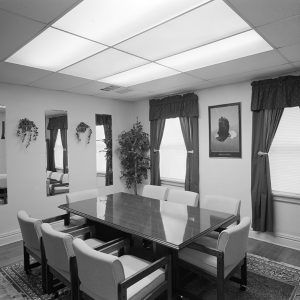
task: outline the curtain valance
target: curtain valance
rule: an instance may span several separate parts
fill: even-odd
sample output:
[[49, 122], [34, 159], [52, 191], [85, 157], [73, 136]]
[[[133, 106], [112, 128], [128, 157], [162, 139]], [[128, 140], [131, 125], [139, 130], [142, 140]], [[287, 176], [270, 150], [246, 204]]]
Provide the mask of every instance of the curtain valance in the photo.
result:
[[55, 117], [49, 118], [49, 122], [47, 128], [48, 130], [61, 129], [68, 129], [67, 118], [67, 116], [58, 116], [60, 117]]
[[163, 119], [179, 117], [199, 117], [198, 100], [198, 96], [193, 93], [187, 93], [189, 94], [171, 96], [161, 99], [154, 99], [150, 100], [149, 120]]
[[251, 111], [257, 111], [267, 109], [275, 109], [289, 107], [300, 106], [300, 76], [285, 76], [274, 79], [269, 79], [260, 81], [256, 81], [252, 82], [252, 96]]
[[111, 125], [112, 121], [111, 115], [101, 114], [96, 114], [96, 125]]

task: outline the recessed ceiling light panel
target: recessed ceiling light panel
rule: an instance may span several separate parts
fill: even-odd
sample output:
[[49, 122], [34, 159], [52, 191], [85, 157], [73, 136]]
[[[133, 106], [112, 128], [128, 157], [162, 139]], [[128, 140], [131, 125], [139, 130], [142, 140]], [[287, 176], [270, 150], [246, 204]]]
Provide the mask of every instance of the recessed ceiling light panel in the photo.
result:
[[223, 1], [215, 0], [204, 5], [167, 22], [115, 46], [117, 48], [151, 60], [155, 60], [160, 59], [209, 43], [240, 33], [251, 29], [251, 27], [227, 5]]
[[158, 79], [174, 75], [180, 73], [176, 71], [154, 63], [149, 63], [151, 64], [144, 65], [128, 71], [124, 72], [108, 77], [104, 78], [98, 81], [121, 86], [126, 87], [157, 79]]
[[53, 26], [99, 42], [111, 46], [133, 36], [189, 10], [209, 1], [209, 0], [133, 0], [127, 1], [123, 0], [84, 0], [73, 9], [53, 24]]
[[48, 28], [34, 39], [8, 58], [6, 61], [12, 63], [53, 71], [57, 71], [80, 60], [85, 58], [102, 50], [108, 47], [99, 44], [73, 35], [50, 27]]
[[144, 64], [148, 64], [148, 61], [132, 55], [110, 48], [104, 51], [97, 54], [69, 67], [59, 72], [62, 73], [75, 76], [82, 77], [93, 80], [96, 80], [100, 78], [105, 77], [131, 69]]
[[260, 35], [253, 30], [248, 31], [201, 47], [200, 47], [180, 53], [158, 61], [159, 63], [168, 67], [176, 69], [180, 71], [185, 72], [196, 69], [244, 57], [271, 50], [273, 49]]

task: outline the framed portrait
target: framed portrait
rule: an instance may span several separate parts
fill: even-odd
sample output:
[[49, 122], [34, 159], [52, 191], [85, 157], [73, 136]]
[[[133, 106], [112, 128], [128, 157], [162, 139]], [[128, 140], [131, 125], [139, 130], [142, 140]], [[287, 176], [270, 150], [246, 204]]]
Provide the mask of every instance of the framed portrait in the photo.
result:
[[209, 120], [209, 157], [226, 157], [241, 158], [241, 103], [240, 102], [236, 103], [232, 103], [220, 105], [212, 106], [208, 106]]

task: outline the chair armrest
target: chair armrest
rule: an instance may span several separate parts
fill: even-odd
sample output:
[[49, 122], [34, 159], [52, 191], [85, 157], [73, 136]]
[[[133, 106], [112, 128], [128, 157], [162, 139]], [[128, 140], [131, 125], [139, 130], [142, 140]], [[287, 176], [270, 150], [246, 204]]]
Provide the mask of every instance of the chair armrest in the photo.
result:
[[111, 246], [116, 243], [121, 242], [125, 239], [123, 238], [119, 238], [109, 241], [102, 245], [95, 248], [94, 249], [94, 250], [98, 251], [102, 251], [101, 250]]
[[125, 251], [129, 246], [129, 240], [127, 239], [123, 239], [115, 243], [108, 246], [104, 245], [99, 247], [101, 252], [108, 253], [114, 252], [115, 251], [119, 251], [123, 248]]
[[137, 282], [144, 278], [155, 271], [164, 266], [167, 266], [169, 262], [170, 258], [167, 256], [159, 259], [148, 266], [144, 268], [135, 274], [129, 277], [119, 284], [119, 288], [120, 290], [124, 290], [131, 286]]
[[56, 216], [48, 218], [42, 220], [43, 223], [51, 223], [62, 220], [66, 220], [68, 217], [68, 213], [65, 214]]
[[82, 225], [68, 229], [67, 229], [63, 231], [62, 232], [71, 234], [74, 238], [75, 237], [79, 236], [84, 235], [84, 237], [90, 236], [93, 230], [93, 227], [89, 226], [85, 224], [83, 225]]
[[187, 246], [187, 247], [194, 250], [198, 251], [214, 256], [218, 257], [223, 255], [224, 253], [221, 251], [217, 249], [209, 247], [196, 243], [192, 243]]

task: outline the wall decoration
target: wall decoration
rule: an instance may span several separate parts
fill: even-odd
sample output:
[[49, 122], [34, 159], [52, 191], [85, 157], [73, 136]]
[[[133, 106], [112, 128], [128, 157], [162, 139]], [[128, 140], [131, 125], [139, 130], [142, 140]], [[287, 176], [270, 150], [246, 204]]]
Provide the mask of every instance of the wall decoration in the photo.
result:
[[5, 121], [2, 121], [2, 130], [1, 139], [5, 139]]
[[230, 157], [241, 158], [241, 103], [240, 102], [236, 103], [232, 103], [220, 105], [212, 106], [208, 106], [209, 118], [209, 157]]
[[91, 130], [90, 126], [83, 122], [80, 122], [76, 128], [76, 136], [78, 141], [81, 141], [80, 134], [82, 133], [86, 133], [84, 132], [88, 131], [87, 142], [88, 145], [90, 143], [90, 139], [92, 134], [92, 128]]
[[26, 148], [29, 146], [32, 140], [34, 141], [37, 139], [38, 133], [38, 128], [33, 121], [30, 120], [26, 118], [22, 118], [24, 119], [20, 119], [17, 130], [17, 136], [21, 137], [22, 142], [26, 142]]

